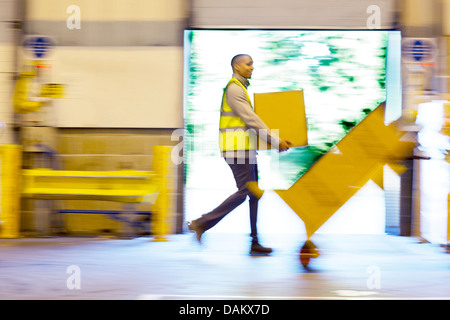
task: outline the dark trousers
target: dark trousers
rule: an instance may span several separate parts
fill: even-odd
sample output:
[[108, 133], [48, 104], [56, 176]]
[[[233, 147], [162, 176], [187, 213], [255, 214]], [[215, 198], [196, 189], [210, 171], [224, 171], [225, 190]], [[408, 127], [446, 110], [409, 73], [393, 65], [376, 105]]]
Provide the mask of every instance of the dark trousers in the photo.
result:
[[227, 161], [227, 162], [231, 169], [235, 179], [238, 190], [230, 196], [216, 208], [210, 212], [203, 215], [198, 219], [195, 222], [205, 231], [211, 228], [215, 225], [229, 213], [244, 202], [248, 195], [249, 199], [250, 219], [251, 232], [250, 236], [257, 242], [257, 226], [258, 199], [246, 188], [247, 182], [253, 181], [257, 181], [257, 163], [251, 163], [247, 160], [245, 164], [241, 164], [236, 161]]

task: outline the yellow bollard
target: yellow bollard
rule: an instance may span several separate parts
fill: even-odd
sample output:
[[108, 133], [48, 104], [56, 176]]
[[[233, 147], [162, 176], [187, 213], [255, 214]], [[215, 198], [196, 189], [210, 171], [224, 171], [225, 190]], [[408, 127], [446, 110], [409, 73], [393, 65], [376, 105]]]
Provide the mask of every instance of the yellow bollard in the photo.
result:
[[18, 238], [20, 235], [20, 208], [21, 186], [21, 174], [22, 152], [22, 146], [18, 145], [2, 145], [1, 148], [1, 182], [2, 198], [1, 196], [0, 231], [0, 238]]
[[[448, 193], [447, 218], [447, 253], [450, 253], [450, 193]], [[450, 166], [450, 154], [447, 154], [446, 159]]]
[[169, 233], [169, 225], [168, 220], [170, 212], [170, 176], [169, 178], [171, 155], [172, 147], [166, 146], [153, 146], [153, 170], [157, 177], [158, 191], [158, 196], [153, 206], [152, 227], [152, 231], [155, 241], [167, 241], [166, 235]]
[[447, 252], [449, 252], [450, 254], [450, 192], [448, 195], [448, 203], [447, 220]]

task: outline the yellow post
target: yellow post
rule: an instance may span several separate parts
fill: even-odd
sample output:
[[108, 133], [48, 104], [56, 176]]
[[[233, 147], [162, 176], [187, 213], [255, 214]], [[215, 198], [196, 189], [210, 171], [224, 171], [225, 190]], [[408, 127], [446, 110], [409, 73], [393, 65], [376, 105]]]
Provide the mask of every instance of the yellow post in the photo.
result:
[[170, 212], [170, 184], [169, 169], [171, 158], [171, 153], [172, 147], [166, 146], [153, 146], [153, 170], [157, 177], [158, 181], [158, 196], [153, 206], [152, 227], [152, 231], [155, 241], [167, 241], [166, 235], [169, 233], [169, 224], [168, 220]]
[[[447, 214], [447, 252], [450, 253], [450, 193], [448, 193], [448, 204], [447, 209], [448, 207]], [[450, 166], [450, 154], [448, 154], [447, 153], [446, 160], [449, 164]]]
[[18, 238], [20, 235], [20, 207], [21, 185], [21, 174], [22, 152], [22, 147], [19, 145], [3, 145], [1, 148], [1, 169], [1, 184], [2, 195], [1, 199], [0, 228], [0, 238]]
[[450, 192], [448, 195], [448, 203], [447, 220], [447, 252], [450, 252]]

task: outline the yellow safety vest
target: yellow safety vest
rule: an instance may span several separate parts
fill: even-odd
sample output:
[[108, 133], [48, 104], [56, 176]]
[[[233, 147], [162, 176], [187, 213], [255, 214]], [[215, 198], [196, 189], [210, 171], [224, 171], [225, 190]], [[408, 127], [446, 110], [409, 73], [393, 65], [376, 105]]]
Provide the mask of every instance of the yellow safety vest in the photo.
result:
[[231, 83], [234, 83], [243, 88], [246, 94], [247, 100], [251, 106], [251, 100], [245, 87], [239, 80], [232, 78], [228, 83], [224, 91], [221, 108], [219, 128], [220, 133], [219, 138], [219, 147], [221, 151], [229, 151], [256, 150], [256, 134], [254, 130], [249, 129], [245, 123], [232, 109], [228, 104], [226, 100], [226, 90]]

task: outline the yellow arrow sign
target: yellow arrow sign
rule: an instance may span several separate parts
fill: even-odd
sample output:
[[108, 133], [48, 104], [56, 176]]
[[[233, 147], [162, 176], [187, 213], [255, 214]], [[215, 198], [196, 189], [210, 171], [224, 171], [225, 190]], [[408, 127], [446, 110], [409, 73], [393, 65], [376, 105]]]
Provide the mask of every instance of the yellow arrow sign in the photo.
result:
[[308, 239], [346, 202], [369, 180], [373, 179], [380, 184], [380, 173], [385, 163], [392, 163], [398, 167], [397, 161], [405, 158], [411, 154], [415, 143], [401, 141], [403, 133], [397, 130], [394, 125], [385, 126], [384, 121], [384, 113], [385, 107], [382, 103], [360, 123], [355, 127], [330, 151], [323, 156], [301, 177], [287, 190], [275, 190], [278, 194], [304, 222]]

